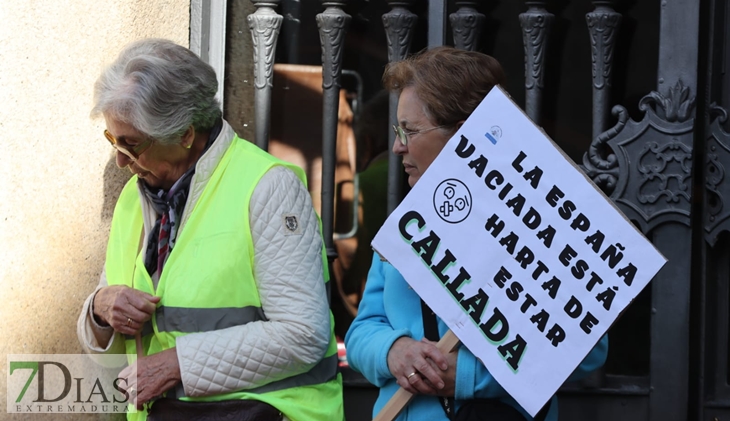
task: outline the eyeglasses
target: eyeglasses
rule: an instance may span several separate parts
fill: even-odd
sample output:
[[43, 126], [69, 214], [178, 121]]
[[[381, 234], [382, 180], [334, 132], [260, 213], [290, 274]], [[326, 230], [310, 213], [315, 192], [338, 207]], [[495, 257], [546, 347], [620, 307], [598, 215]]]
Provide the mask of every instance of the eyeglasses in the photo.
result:
[[429, 128], [421, 130], [413, 131], [407, 131], [398, 125], [393, 125], [392, 127], [394, 132], [396, 136], [400, 141], [403, 146], [407, 146], [409, 141], [408, 137], [413, 135], [425, 133], [434, 130], [450, 126], [451, 125], [442, 125]]
[[141, 155], [151, 146], [154, 139], [150, 138], [136, 145], [129, 145], [122, 141], [116, 139], [108, 130], [104, 130], [104, 136], [116, 150], [122, 153], [127, 156], [134, 161], [138, 160]]

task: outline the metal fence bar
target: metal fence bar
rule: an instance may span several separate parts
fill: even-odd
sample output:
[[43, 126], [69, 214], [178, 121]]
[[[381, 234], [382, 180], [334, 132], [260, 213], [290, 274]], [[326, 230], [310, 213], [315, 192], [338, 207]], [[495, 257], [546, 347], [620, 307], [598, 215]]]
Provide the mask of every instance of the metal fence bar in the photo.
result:
[[621, 22], [622, 16], [614, 11], [613, 6], [614, 1], [592, 1], [595, 7], [594, 11], [585, 14], [591, 40], [593, 92], [593, 108], [592, 135], [594, 139], [608, 128], [608, 118], [610, 107], [610, 98], [611, 92], [614, 50], [617, 39], [617, 35]]
[[321, 214], [324, 240], [328, 258], [331, 263], [337, 255], [334, 245], [333, 237], [334, 223], [334, 191], [337, 131], [339, 104], [339, 95], [341, 84], [342, 61], [344, 46], [344, 39], [351, 17], [342, 10], [348, 0], [331, 1], [323, 0], [324, 12], [316, 15], [322, 51], [323, 103], [323, 127], [321, 206]]
[[446, 26], [447, 0], [428, 0], [428, 31], [427, 40], [428, 48], [431, 48], [444, 45], [446, 41]]
[[299, 54], [300, 44], [299, 44], [301, 24], [300, 16], [301, 10], [301, 0], [296, 0], [294, 1], [284, 1], [282, 4], [282, 15], [286, 17], [282, 25], [286, 39], [284, 41], [287, 47], [286, 56], [287, 63], [299, 63]]
[[525, 53], [525, 77], [526, 99], [525, 110], [527, 114], [535, 123], [539, 124], [541, 115], [544, 72], [547, 45], [551, 26], [555, 16], [545, 10], [546, 1], [525, 1], [528, 8], [526, 12], [519, 15], [521, 25], [523, 33], [523, 41]]
[[[418, 17], [407, 8], [413, 4], [414, 0], [387, 1], [393, 10], [381, 16], [386, 34], [388, 46], [388, 56], [389, 62], [395, 62], [405, 59], [409, 53], [414, 30]], [[389, 214], [396, 208], [402, 197], [402, 184], [403, 172], [400, 157], [390, 152], [389, 156], [388, 177], [387, 212]], [[397, 116], [398, 93], [391, 93], [389, 100], [389, 125], [398, 125]], [[388, 144], [391, 151], [395, 140], [395, 133], [389, 129], [389, 140]]]
[[283, 16], [276, 13], [275, 8], [282, 0], [251, 0], [257, 10], [247, 18], [253, 42], [253, 50], [255, 89], [255, 142], [262, 150], [268, 150], [271, 115], [271, 98], [273, 83], [273, 68], [276, 45], [282, 22]]
[[461, 49], [475, 51], [478, 49], [480, 36], [482, 32], [486, 16], [476, 10], [476, 5], [480, 2], [476, 1], [456, 1], [457, 11], [449, 15], [455, 47]]
[[[669, 259], [652, 284], [652, 305], [650, 366], [652, 394], [650, 398], [650, 417], [652, 421], [686, 419], [687, 409], [689, 358], [689, 315], [691, 275], [691, 229], [686, 218], [677, 217], [656, 228], [653, 233], [655, 246]], [[679, 2], [662, 1], [660, 10], [659, 57], [657, 73], [657, 93], [652, 93], [651, 98], [662, 100], [662, 106], [656, 106], [657, 114], [661, 119], [671, 123], [686, 122], [691, 129], [695, 115], [694, 99], [697, 93], [697, 72], [699, 36], [699, 18], [700, 0], [687, 0]], [[676, 149], [679, 142], [673, 137], [667, 137], [664, 143]], [[692, 154], [691, 147], [685, 154]], [[667, 209], [671, 204], [663, 204]]]

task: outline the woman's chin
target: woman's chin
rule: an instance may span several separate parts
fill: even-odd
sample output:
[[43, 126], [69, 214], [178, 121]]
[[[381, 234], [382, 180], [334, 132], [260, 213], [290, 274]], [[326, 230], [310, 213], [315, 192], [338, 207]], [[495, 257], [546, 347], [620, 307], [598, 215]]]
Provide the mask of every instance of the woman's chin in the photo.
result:
[[157, 188], [161, 187], [161, 184], [159, 180], [148, 173], [143, 173], [145, 174], [138, 174], [138, 178], [142, 180], [147, 186], [153, 188]]
[[408, 183], [410, 187], [414, 187], [414, 186], [419, 179], [420, 179], [420, 175], [414, 174], [413, 175], [409, 174], [408, 179]]

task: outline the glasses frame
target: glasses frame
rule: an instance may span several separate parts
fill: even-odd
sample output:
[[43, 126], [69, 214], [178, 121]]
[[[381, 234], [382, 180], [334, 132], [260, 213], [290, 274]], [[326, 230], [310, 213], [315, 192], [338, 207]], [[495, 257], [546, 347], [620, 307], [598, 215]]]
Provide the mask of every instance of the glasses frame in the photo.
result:
[[136, 145], [132, 146], [118, 140], [107, 130], [104, 130], [104, 135], [106, 139], [110, 142], [111, 146], [131, 159], [135, 161], [151, 146], [153, 142], [153, 138], [148, 138], [142, 142]]
[[451, 126], [452, 125], [442, 125], [420, 130], [412, 131], [408, 131], [404, 130], [401, 126], [397, 125], [392, 126], [394, 132], [396, 136], [400, 141], [402, 145], [407, 147], [409, 141], [408, 136], [414, 135], [421, 134], [432, 131], [438, 129]]

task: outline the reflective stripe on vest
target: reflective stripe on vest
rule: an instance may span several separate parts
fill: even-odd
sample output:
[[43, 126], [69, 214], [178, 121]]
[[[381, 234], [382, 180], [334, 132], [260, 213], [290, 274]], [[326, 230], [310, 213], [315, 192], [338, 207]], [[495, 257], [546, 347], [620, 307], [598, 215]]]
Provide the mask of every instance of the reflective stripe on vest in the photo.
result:
[[[335, 354], [323, 359], [307, 372], [267, 384], [257, 388], [246, 390], [250, 393], [264, 393], [297, 387], [315, 385], [327, 382], [336, 378], [339, 357]], [[182, 384], [178, 384], [171, 392], [168, 392], [167, 397], [181, 398], [186, 396]]]
[[[261, 320], [267, 320], [261, 308], [252, 306], [241, 308], [181, 308], [160, 306], [155, 310], [158, 332], [183, 332], [188, 333], [213, 331]], [[151, 334], [155, 331], [149, 321], [143, 325], [142, 336], [146, 336]], [[331, 302], [331, 285], [328, 281], [325, 286], [328, 299]], [[132, 335], [124, 335], [127, 340], [134, 340]]]

